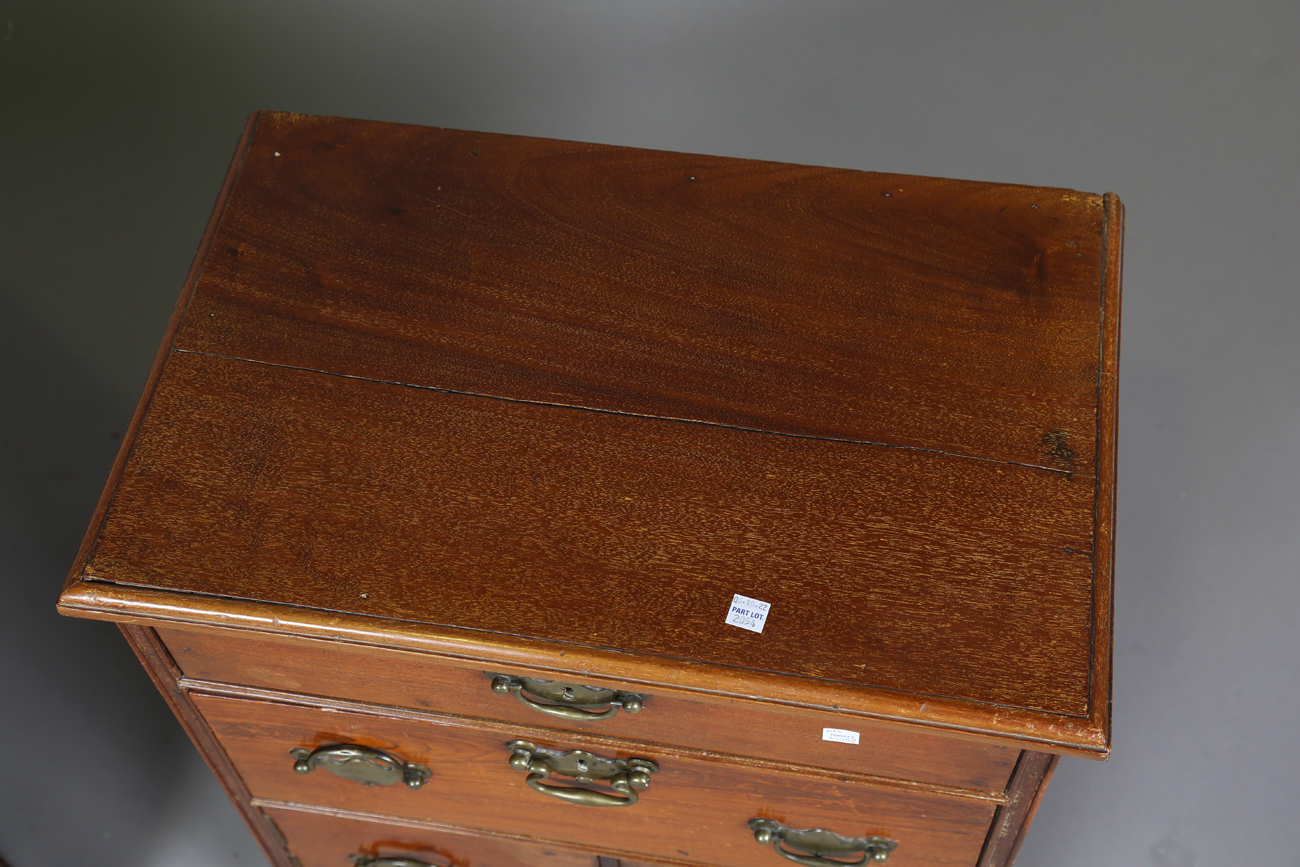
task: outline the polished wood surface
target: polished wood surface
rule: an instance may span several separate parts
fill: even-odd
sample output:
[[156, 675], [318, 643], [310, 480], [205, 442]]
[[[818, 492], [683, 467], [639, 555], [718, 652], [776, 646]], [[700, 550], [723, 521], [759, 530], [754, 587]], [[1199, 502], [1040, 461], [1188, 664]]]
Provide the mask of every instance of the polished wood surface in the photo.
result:
[[[920, 709], [965, 701], [974, 725], [944, 709], [937, 723], [992, 732], [1010, 714], [1016, 734], [1104, 754], [1109, 734], [1114, 389], [1121, 210], [1117, 200], [1066, 191], [884, 176], [267, 113], [255, 119], [228, 186], [163, 371], [108, 509], [64, 609], [90, 614], [80, 582], [108, 582], [322, 610], [828, 680], [921, 697]], [[769, 632], [758, 638], [717, 622], [735, 591], [773, 603]], [[433, 178], [445, 181], [437, 209], [373, 211], [374, 202]], [[962, 412], [994, 427], [970, 440]], [[528, 242], [492, 240], [503, 225]], [[681, 289], [707, 276], [711, 292]]]
[[374, 858], [406, 858], [422, 860], [434, 867], [597, 867], [597, 856], [590, 853], [546, 844], [525, 842], [515, 839], [375, 821], [328, 812], [278, 806], [263, 806], [262, 810], [278, 828], [286, 841], [288, 850], [297, 860], [300, 867], [348, 867], [352, 855], [359, 854]]
[[262, 113], [176, 347], [182, 349], [456, 391], [819, 437], [878, 442], [1094, 474], [1105, 225], [1104, 197], [1064, 190], [890, 175], [269, 112]]
[[233, 185], [242, 165], [256, 122], [255, 115], [249, 118], [226, 173], [218, 198], [195, 255], [138, 401], [122, 438], [121, 445], [83, 537], [78, 551], [63, 586], [65, 592], [83, 579], [82, 567], [94, 545], [112, 497], [149, 406], [149, 402], [172, 350], [174, 339], [190, 303], [194, 287], [209, 252]]
[[[163, 630], [158, 631], [186, 678], [489, 719], [731, 754], [989, 792], [1002, 792], [1020, 752], [1010, 747], [882, 724], [847, 715], [657, 687], [583, 680], [583, 684], [633, 691], [650, 690], [644, 709], [636, 715], [621, 712], [608, 720], [568, 722], [524, 706], [512, 695], [496, 695], [481, 665], [431, 660], [427, 655], [306, 640], [246, 635], [228, 630]], [[824, 727], [857, 731], [862, 738], [858, 745], [822, 740]], [[562, 680], [555, 672], [502, 668], [502, 673]]]
[[[988, 800], [932, 794], [844, 781], [833, 775], [800, 774], [678, 756], [664, 749], [617, 753], [651, 759], [660, 765], [638, 803], [630, 807], [584, 807], [559, 801], [526, 787], [524, 773], [509, 767], [508, 733], [445, 720], [418, 721], [201, 695], [194, 698], [255, 798], [304, 803], [374, 814], [430, 820], [453, 826], [626, 851], [734, 867], [750, 867], [761, 851], [745, 823], [756, 816], [773, 817], [794, 827], [843, 828], [845, 837], [876, 833], [900, 841], [896, 864], [971, 865], [978, 856], [996, 805]], [[288, 750], [342, 742], [378, 748], [430, 768], [434, 775], [423, 788], [363, 786], [319, 770], [303, 776], [294, 772]], [[519, 729], [540, 746], [567, 750], [587, 747], [581, 738], [546, 740], [534, 730]]]
[[590, 749], [611, 754], [645, 754], [649, 752], [701, 760], [709, 763], [720, 762], [782, 774], [789, 772], [809, 777], [823, 778], [893, 790], [984, 801], [997, 805], [1008, 804], [1007, 792], [954, 787], [938, 784], [769, 760], [757, 757], [729, 755], [687, 746], [651, 744], [594, 733], [584, 733], [485, 718], [457, 717], [412, 709], [365, 704], [349, 700], [289, 694], [263, 689], [182, 678], [180, 686], [192, 693], [253, 702], [313, 708], [330, 713], [377, 715], [393, 720], [402, 720], [417, 726], [427, 723], [469, 726], [484, 731], [494, 731], [504, 738], [521, 737], [535, 742], [564, 743], [579, 739]]
[[[1110, 746], [1116, 401], [1123, 208], [1113, 195], [847, 171], [268, 112], [250, 119], [143, 396], [59, 604], [63, 613], [117, 621], [277, 865], [343, 863], [353, 845], [432, 852], [439, 867], [491, 864], [584, 867], [647, 863], [740, 867], [779, 861], [744, 825], [752, 817], [900, 841], [890, 864], [1008, 867], [1062, 752], [1105, 758]], [[638, 805], [603, 809], [566, 804], [528, 789], [503, 744], [512, 738], [661, 763]], [[486, 671], [613, 686], [650, 694], [643, 712], [602, 722], [557, 722], [489, 691]], [[323, 772], [295, 775], [288, 749], [338, 741], [385, 748], [434, 771], [425, 789], [367, 788]], [[733, 593], [772, 605], [761, 634], [724, 624]], [[823, 741], [823, 727], [860, 732], [859, 745]]]
[[[200, 593], [267, 600], [823, 678], [1077, 715], [1088, 711], [1091, 485], [1080, 476], [951, 456], [478, 398], [179, 353], [169, 364], [86, 571], [89, 578]], [[722, 624], [734, 592], [772, 603], [763, 635]]]
[[82, 580], [61, 595], [58, 610], [71, 616], [160, 627], [207, 627], [245, 629], [273, 637], [296, 636], [367, 648], [401, 648], [460, 663], [468, 663], [488, 669], [505, 665], [580, 679], [591, 677], [652, 687], [667, 685], [689, 692], [725, 696], [794, 708], [808, 707], [861, 716], [873, 723], [910, 728], [1020, 749], [1027, 747], [1097, 759], [1108, 754], [1107, 731], [1091, 719], [1003, 707], [993, 716], [985, 705], [958, 700], [819, 679], [705, 664], [698, 661], [626, 654], [619, 651], [499, 635], [460, 628], [386, 620], [358, 614], [160, 590]]

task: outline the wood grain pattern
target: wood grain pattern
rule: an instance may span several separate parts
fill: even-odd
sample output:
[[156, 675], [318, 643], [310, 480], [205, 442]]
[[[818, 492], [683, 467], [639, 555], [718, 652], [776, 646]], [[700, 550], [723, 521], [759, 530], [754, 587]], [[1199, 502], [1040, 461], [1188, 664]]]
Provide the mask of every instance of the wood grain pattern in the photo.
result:
[[182, 678], [181, 685], [190, 692], [251, 702], [290, 705], [325, 711], [381, 716], [418, 725], [428, 722], [472, 726], [486, 732], [494, 732], [506, 739], [521, 737], [532, 741], [565, 742], [576, 738], [593, 750], [613, 754], [654, 752], [658, 754], [702, 760], [710, 763], [722, 761], [742, 768], [783, 774], [788, 772], [810, 778], [819, 778], [886, 789], [940, 796], [944, 798], [974, 799], [998, 805], [1005, 804], [1009, 798], [1005, 792], [995, 792], [898, 779], [856, 772], [789, 763], [748, 756], [727, 755], [686, 746], [647, 743], [590, 732], [568, 731], [522, 723], [483, 718], [461, 717], [401, 707], [371, 705], [344, 699], [297, 695], [252, 687], [223, 684]]
[[[1008, 747], [874, 723], [857, 717], [720, 696], [696, 695], [667, 687], [654, 687], [643, 711], [636, 715], [621, 713], [607, 720], [570, 723], [523, 706], [515, 697], [494, 694], [482, 666], [434, 660], [423, 654], [339, 645], [335, 643], [247, 635], [225, 630], [163, 630], [159, 634], [188, 678], [489, 719], [765, 759], [990, 792], [1003, 791], [1020, 751]], [[822, 740], [823, 727], [860, 731], [861, 742], [858, 746]], [[562, 681], [555, 672], [509, 668], [505, 672]], [[637, 691], [646, 687], [594, 681], [588, 678], [581, 683]]]
[[597, 856], [568, 848], [507, 838], [379, 822], [351, 816], [297, 809], [287, 806], [262, 807], [286, 840], [289, 852], [298, 860], [300, 867], [347, 867], [351, 855], [360, 854], [375, 858], [383, 857], [420, 859], [435, 867], [597, 867]]
[[366, 648], [403, 648], [457, 662], [467, 662], [487, 668], [505, 665], [580, 679], [595, 677], [653, 688], [668, 685], [689, 692], [766, 702], [791, 708], [813, 708], [858, 716], [873, 723], [941, 732], [946, 735], [1021, 749], [1027, 747], [1096, 759], [1105, 758], [1110, 747], [1103, 731], [1088, 718], [1003, 707], [868, 686], [664, 657], [638, 656], [614, 650], [495, 634], [453, 627], [390, 620], [357, 614], [82, 580], [61, 595], [58, 610], [71, 616], [160, 627], [192, 626], [245, 629], [272, 636], [302, 636]]
[[[288, 864], [272, 813], [310, 866], [344, 862], [363, 825], [382, 834], [363, 846], [435, 853], [439, 866], [634, 867], [640, 862], [736, 867], [778, 858], [755, 844], [744, 822], [756, 814], [853, 836], [881, 833], [901, 841], [890, 864], [1009, 867], [1057, 761], [1043, 749], [1103, 757], [1109, 751], [1118, 343], [1123, 208], [1113, 195], [888, 175], [267, 112], [251, 118], [115, 467], [59, 603], [63, 613], [116, 620], [278, 866]], [[515, 732], [546, 745], [659, 759], [663, 768], [636, 807], [597, 811], [544, 798], [507, 766], [504, 742]], [[489, 692], [484, 669], [625, 687], [653, 695], [641, 716], [566, 727]], [[337, 740], [380, 746], [435, 769], [427, 789], [367, 789], [322, 773], [294, 775], [286, 750]], [[772, 603], [762, 635], [722, 625], [733, 592]], [[821, 741], [822, 726], [862, 731], [858, 747]]]
[[[796, 827], [840, 828], [845, 835], [882, 834], [901, 842], [890, 862], [902, 865], [972, 865], [979, 854], [996, 805], [985, 801], [910, 792], [655, 753], [660, 767], [638, 804], [625, 808], [587, 808], [555, 800], [526, 787], [523, 773], [510, 768], [502, 734], [447, 722], [418, 722], [196, 695], [196, 702], [255, 797], [443, 823], [468, 829], [528, 836], [553, 841], [731, 867], [750, 867], [762, 853], [745, 824], [751, 817], [769, 816]], [[418, 792], [399, 787], [365, 787], [320, 771], [305, 775], [294, 774], [288, 749], [340, 742], [355, 743], [382, 749], [431, 768], [434, 777]], [[583, 748], [577, 739], [539, 743], [553, 749]]]
[[274, 867], [293, 867], [272, 827], [266, 823], [264, 815], [251, 806], [248, 790], [220, 747], [212, 731], [194, 705], [188, 693], [178, 687], [178, 670], [154, 632], [150, 629], [132, 625], [121, 625], [122, 633], [187, 734], [195, 745], [244, 820], [252, 834]]
[[107, 480], [98, 500], [70, 572], [65, 579], [63, 590], [68, 590], [82, 578], [82, 568], [96, 540], [113, 494], [146, 414], [153, 394], [172, 349], [173, 344], [214, 238], [235, 180], [238, 174], [256, 123], [255, 114], [245, 126], [197, 251], [143, 388], [125, 432]]
[[[1090, 615], [1091, 485], [1079, 476], [938, 454], [806, 439], [440, 393], [181, 353], [170, 362], [86, 573], [91, 578], [451, 625], [1081, 715], [1086, 713]], [[735, 592], [770, 601], [773, 611], [762, 636], [721, 624]]]
[[184, 349], [473, 393], [821, 437], [881, 442], [1094, 474], [1102, 231], [1102, 197], [1070, 191], [891, 175], [264, 112], [177, 344]]

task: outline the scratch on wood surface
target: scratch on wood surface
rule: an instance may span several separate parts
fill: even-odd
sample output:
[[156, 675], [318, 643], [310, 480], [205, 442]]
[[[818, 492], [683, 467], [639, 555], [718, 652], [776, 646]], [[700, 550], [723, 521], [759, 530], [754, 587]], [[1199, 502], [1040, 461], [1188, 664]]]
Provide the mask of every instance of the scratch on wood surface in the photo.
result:
[[465, 218], [478, 223], [491, 229], [511, 235], [527, 242], [529, 239], [524, 236], [507, 229], [500, 228], [485, 220], [455, 208], [445, 203], [417, 193], [412, 193], [416, 198], [420, 198], [433, 204], [437, 207], [445, 209]]

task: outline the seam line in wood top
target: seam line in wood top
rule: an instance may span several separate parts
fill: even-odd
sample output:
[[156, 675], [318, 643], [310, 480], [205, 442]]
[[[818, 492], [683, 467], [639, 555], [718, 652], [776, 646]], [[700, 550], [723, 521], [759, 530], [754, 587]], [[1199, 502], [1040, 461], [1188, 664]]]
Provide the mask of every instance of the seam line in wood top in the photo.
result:
[[191, 349], [173, 348], [174, 352], [229, 360], [283, 369], [294, 370], [374, 383], [441, 393], [561, 409], [714, 427], [767, 435], [905, 450], [1035, 469], [1062, 475], [1095, 479], [1092, 474], [1000, 458], [987, 457], [919, 446], [914, 446], [878, 441], [795, 433], [721, 423], [714, 421], [648, 414], [574, 404], [567, 404], [467, 391], [436, 386], [388, 380], [299, 366]]
[[730, 765], [858, 784], [1001, 804], [1008, 803], [1007, 793], [915, 781], [855, 771], [849, 771], [633, 739], [592, 732], [581, 732], [500, 720], [388, 705], [378, 705], [328, 697], [293, 693], [182, 677], [178, 682], [192, 693], [239, 700], [259, 701], [312, 709], [324, 709], [419, 722], [433, 722], [465, 728], [495, 730], [505, 739], [534, 738], [579, 742], [635, 754], [647, 752], [693, 760], [726, 762]]
[[[1073, 714], [910, 689], [902, 690], [895, 687], [818, 676], [809, 678], [823, 683], [840, 684], [856, 688], [876, 689], [936, 699], [957, 701], [987, 707], [1036, 712], [1071, 719], [1088, 719], [1088, 714]], [[345, 613], [370, 620], [461, 630], [487, 635], [538, 641], [549, 641], [524, 634], [503, 632], [475, 627], [411, 620], [403, 618], [363, 614], [275, 602], [265, 604], [333, 614]], [[106, 580], [94, 575], [85, 575], [83, 582], [118, 587], [132, 587], [199, 598], [226, 599], [239, 599], [198, 591], [160, 587], [120, 580]], [[706, 665], [741, 671], [750, 671], [786, 677], [810, 677], [780, 670], [738, 665], [733, 663], [710, 661]], [[560, 644], [597, 651], [625, 653], [618, 648], [566, 640]], [[645, 652], [644, 656], [684, 662], [702, 662], [689, 658], [667, 654]], [[152, 613], [147, 615], [150, 620], [185, 624], [194, 622], [181, 617], [158, 616]], [[78, 611], [95, 611], [92, 607], [62, 602], [59, 610]], [[955, 730], [979, 731], [958, 726]], [[480, 657], [466, 656], [461, 658], [479, 660]], [[274, 634], [274, 630], [251, 630], [264, 631]], [[346, 642], [362, 645], [366, 642]], [[833, 710], [842, 711], [837, 705]]]

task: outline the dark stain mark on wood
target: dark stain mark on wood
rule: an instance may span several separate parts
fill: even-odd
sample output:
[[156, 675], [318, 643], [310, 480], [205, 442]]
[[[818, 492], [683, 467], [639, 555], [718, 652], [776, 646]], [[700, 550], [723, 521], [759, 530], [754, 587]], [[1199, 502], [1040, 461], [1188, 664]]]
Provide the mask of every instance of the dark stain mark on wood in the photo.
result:
[[1039, 443], [1040, 449], [1044, 457], [1057, 467], [1073, 470], [1076, 452], [1068, 443], [1068, 433], [1061, 429], [1053, 429], [1042, 436]]

